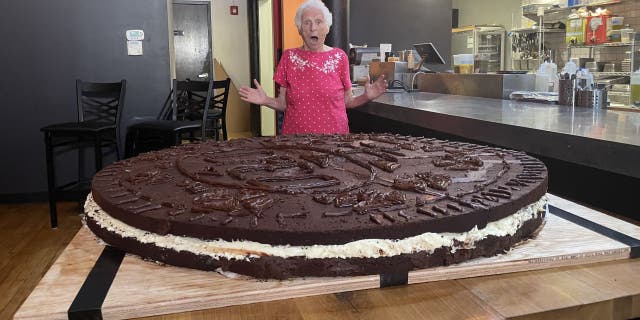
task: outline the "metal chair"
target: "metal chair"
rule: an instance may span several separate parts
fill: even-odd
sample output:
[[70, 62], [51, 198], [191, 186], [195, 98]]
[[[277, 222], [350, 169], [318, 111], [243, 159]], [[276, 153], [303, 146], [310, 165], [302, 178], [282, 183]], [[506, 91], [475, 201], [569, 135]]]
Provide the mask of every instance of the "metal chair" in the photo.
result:
[[210, 103], [213, 81], [177, 81], [173, 79], [172, 88], [161, 111], [155, 120], [150, 120], [137, 123], [128, 127], [127, 132], [125, 152], [126, 157], [134, 156], [144, 152], [161, 149], [181, 144], [185, 134], [189, 134], [189, 140], [194, 142], [198, 130], [203, 126], [200, 117], [201, 110]]
[[[83, 158], [83, 148], [89, 146], [94, 148], [95, 162], [95, 171], [99, 171], [103, 165], [103, 147], [115, 147], [117, 159], [120, 159], [119, 136], [119, 125], [125, 100], [126, 88], [126, 80], [114, 83], [95, 83], [76, 80], [77, 121], [50, 125], [41, 128], [45, 139], [45, 146], [51, 228], [57, 228], [57, 212], [56, 203], [58, 192], [69, 189], [73, 187], [82, 188], [84, 182], [82, 178]], [[60, 186], [56, 186], [54, 158], [54, 151], [63, 152], [79, 149], [79, 173], [78, 180]]]

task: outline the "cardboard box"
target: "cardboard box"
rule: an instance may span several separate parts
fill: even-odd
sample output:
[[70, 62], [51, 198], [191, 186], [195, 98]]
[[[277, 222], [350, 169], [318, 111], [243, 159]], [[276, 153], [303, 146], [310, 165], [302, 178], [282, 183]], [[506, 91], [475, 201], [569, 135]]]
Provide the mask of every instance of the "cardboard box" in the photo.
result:
[[607, 36], [610, 32], [612, 27], [611, 16], [593, 16], [591, 17], [587, 17], [586, 30], [586, 34], [585, 43], [591, 45], [600, 44], [610, 42]]
[[566, 25], [566, 42], [568, 45], [572, 44], [576, 45], [580, 45], [585, 43], [585, 38], [587, 18], [576, 18], [574, 19], [568, 19]]

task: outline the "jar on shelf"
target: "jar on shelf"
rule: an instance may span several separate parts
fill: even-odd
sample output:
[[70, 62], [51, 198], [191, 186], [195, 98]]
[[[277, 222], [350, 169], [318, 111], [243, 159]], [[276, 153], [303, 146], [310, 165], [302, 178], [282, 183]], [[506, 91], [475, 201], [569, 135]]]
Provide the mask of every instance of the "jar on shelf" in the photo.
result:
[[633, 40], [634, 29], [632, 28], [627, 24], [624, 28], [620, 30], [621, 34], [621, 42], [624, 43], [631, 43], [632, 38]]

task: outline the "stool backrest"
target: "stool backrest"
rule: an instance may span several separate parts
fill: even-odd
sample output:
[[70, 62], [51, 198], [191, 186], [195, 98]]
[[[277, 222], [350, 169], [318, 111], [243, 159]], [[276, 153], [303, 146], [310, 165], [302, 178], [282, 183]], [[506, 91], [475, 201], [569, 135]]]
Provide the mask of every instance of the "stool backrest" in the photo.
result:
[[125, 101], [126, 89], [126, 80], [122, 80], [114, 83], [103, 83], [85, 82], [79, 79], [76, 82], [76, 91], [78, 118], [78, 122], [91, 121], [118, 124], [120, 119]]
[[[224, 80], [213, 81], [213, 90], [215, 95], [213, 96], [211, 101], [210, 108], [217, 108], [221, 110], [221, 117], [225, 117], [228, 99], [230, 83], [231, 81], [229, 77]], [[205, 112], [203, 119], [205, 120], [209, 117], [207, 117], [208, 108]]]
[[183, 81], [174, 81], [173, 97], [172, 99], [173, 105], [172, 120], [200, 120], [205, 109], [205, 106], [209, 105], [211, 100], [213, 81], [193, 81], [189, 80]]

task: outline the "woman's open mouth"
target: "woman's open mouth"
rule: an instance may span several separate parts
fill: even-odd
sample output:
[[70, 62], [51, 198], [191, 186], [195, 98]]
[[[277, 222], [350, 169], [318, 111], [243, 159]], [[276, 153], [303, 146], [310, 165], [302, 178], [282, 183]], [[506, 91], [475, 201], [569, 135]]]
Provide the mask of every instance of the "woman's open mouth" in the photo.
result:
[[310, 36], [311, 40], [316, 41], [320, 38], [317, 36], [311, 36], [311, 38]]

